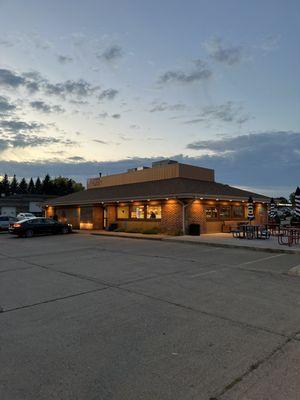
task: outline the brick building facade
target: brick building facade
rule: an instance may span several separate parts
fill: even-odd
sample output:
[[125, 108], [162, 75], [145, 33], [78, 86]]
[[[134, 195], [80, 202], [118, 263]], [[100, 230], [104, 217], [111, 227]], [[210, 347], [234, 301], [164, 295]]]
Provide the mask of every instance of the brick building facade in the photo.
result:
[[213, 170], [166, 161], [158, 164], [154, 164], [152, 168], [139, 168], [126, 173], [96, 178], [89, 181], [87, 190], [62, 197], [53, 200], [46, 205], [46, 216], [52, 216], [57, 215], [58, 219], [72, 224], [75, 229], [109, 229], [113, 226], [119, 230], [140, 232], [153, 231], [174, 235], [188, 233], [191, 224], [199, 224], [202, 233], [222, 232], [226, 224], [247, 221], [247, 202], [250, 195], [254, 201], [254, 213], [256, 223], [262, 224], [267, 222], [267, 204], [269, 199], [265, 196], [235, 188], [230, 186], [215, 182]]

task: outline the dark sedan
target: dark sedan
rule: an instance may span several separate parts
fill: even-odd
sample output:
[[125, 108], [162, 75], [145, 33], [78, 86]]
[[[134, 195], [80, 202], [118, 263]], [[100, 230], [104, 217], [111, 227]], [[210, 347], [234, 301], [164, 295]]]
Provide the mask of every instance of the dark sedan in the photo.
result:
[[9, 232], [16, 235], [29, 238], [35, 235], [50, 234], [60, 234], [58, 233], [64, 234], [72, 232], [72, 225], [58, 222], [52, 219], [42, 218], [34, 218], [32, 219], [28, 219], [19, 221], [10, 225]]

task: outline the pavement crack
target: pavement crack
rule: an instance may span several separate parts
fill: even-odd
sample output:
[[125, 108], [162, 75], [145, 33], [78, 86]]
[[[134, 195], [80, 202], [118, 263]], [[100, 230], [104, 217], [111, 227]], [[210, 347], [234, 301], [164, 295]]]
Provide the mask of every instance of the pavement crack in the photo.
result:
[[293, 340], [293, 336], [288, 336], [281, 344], [277, 346], [268, 354], [263, 358], [250, 365], [245, 372], [241, 374], [234, 379], [229, 383], [218, 393], [214, 396], [210, 397], [209, 400], [221, 400], [221, 397], [236, 386], [238, 384], [243, 381], [246, 377], [254, 371], [256, 370], [267, 361], [269, 360], [278, 353], [282, 351], [282, 350], [287, 344]]
[[100, 288], [90, 290], [70, 295], [59, 297], [52, 299], [47, 300], [40, 302], [24, 305], [19, 307], [9, 308], [8, 309], [0, 308], [0, 312], [1, 314], [5, 314], [7, 313], [21, 310], [38, 306], [45, 304], [51, 303], [67, 299], [72, 298], [78, 297], [84, 295], [101, 291], [108, 289], [110, 288], [108, 287], [104, 287]]

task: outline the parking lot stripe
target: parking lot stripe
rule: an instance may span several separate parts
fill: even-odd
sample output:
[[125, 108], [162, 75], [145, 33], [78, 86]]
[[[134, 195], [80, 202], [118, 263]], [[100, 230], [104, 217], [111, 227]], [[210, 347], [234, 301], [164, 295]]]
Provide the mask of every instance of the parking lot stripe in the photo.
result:
[[277, 254], [275, 255], [266, 257], [250, 261], [249, 261], [239, 264], [239, 266], [244, 265], [246, 265], [258, 262], [267, 260], [275, 258], [281, 257], [287, 254]]

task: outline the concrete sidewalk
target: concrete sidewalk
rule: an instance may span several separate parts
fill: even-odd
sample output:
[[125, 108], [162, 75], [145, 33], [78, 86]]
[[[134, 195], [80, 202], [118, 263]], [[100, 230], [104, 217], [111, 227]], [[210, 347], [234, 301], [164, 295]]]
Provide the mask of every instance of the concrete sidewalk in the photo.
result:
[[188, 235], [174, 237], [170, 237], [166, 238], [168, 240], [181, 243], [187, 243], [207, 245], [215, 246], [220, 247], [239, 248], [250, 249], [258, 251], [263, 251], [279, 253], [300, 254], [300, 245], [294, 245], [290, 247], [283, 245], [279, 245], [276, 237], [271, 237], [265, 240], [253, 239], [252, 240], [244, 239], [233, 238], [232, 234], [226, 233], [216, 233], [212, 234], [203, 234], [200, 236], [186, 236]]
[[159, 240], [182, 243], [186, 243], [200, 245], [207, 245], [219, 247], [235, 248], [239, 248], [258, 251], [263, 251], [275, 253], [300, 254], [300, 245], [295, 245], [290, 247], [283, 245], [279, 245], [276, 236], [266, 240], [260, 240], [256, 239], [250, 240], [233, 238], [231, 234], [225, 233], [203, 234], [199, 236], [190, 236], [186, 235], [182, 236], [173, 236], [158, 234], [148, 234], [136, 233], [118, 232], [99, 230], [88, 230], [84, 231], [82, 230], [77, 232], [100, 236], [137, 239], [154, 240]]

